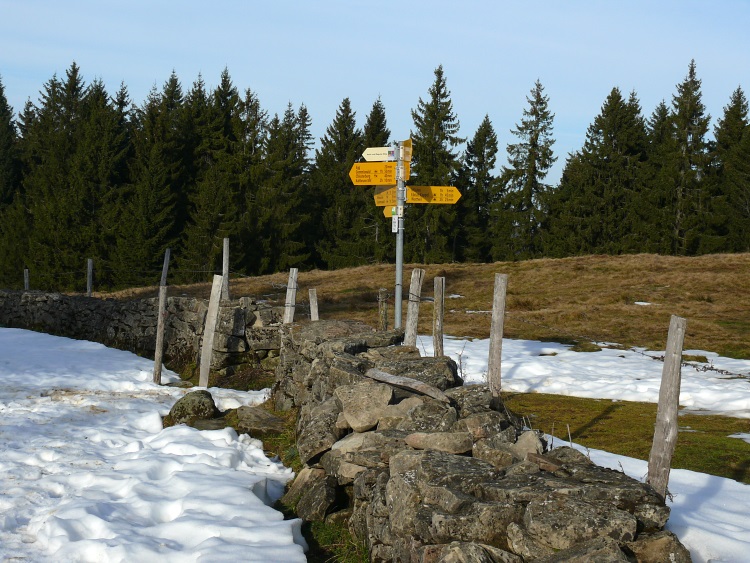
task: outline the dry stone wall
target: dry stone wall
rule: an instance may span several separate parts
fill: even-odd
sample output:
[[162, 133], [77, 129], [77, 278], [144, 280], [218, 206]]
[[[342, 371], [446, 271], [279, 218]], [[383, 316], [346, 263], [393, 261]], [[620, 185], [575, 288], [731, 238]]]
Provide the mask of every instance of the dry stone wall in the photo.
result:
[[[94, 341], [113, 347], [134, 352], [145, 357], [154, 358], [158, 299], [119, 300], [27, 291], [0, 291], [0, 326], [22, 328], [78, 339]], [[266, 306], [247, 296], [236, 300], [222, 302], [214, 342], [211, 370], [223, 374], [229, 374], [248, 365], [254, 366], [270, 357], [277, 357], [280, 345], [279, 328], [283, 308]], [[167, 366], [178, 371], [198, 361], [208, 304], [206, 300], [182, 297], [168, 297], [166, 310], [164, 362]]]
[[[448, 358], [421, 358], [416, 348], [391, 346], [404, 338], [400, 332], [378, 332], [358, 323], [322, 321], [282, 327], [280, 360], [271, 397], [278, 409], [299, 408], [296, 428], [298, 452], [304, 466], [282, 501], [305, 520], [346, 522], [352, 534], [367, 544], [371, 561], [422, 562], [625, 561], [654, 562], [690, 562], [690, 555], [674, 535], [664, 529], [670, 510], [652, 488], [618, 472], [596, 466], [586, 456], [567, 446], [550, 451], [542, 436], [525, 428], [484, 385], [463, 386], [454, 362]], [[378, 371], [419, 381], [435, 390], [428, 396], [401, 385], [395, 386], [371, 379]]]

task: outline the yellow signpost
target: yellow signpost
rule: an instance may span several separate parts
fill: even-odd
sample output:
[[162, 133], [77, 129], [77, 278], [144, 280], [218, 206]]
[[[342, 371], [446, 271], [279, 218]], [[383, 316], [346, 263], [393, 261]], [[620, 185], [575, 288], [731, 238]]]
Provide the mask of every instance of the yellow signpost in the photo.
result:
[[363, 163], [355, 163], [352, 167], [349, 174], [350, 178], [355, 186], [376, 185], [396, 185], [396, 172], [397, 164], [394, 162], [365, 162]]
[[412, 204], [454, 204], [460, 199], [461, 194], [455, 186], [407, 186], [406, 202]]
[[[455, 204], [462, 195], [454, 186], [406, 186], [406, 203], [411, 204]], [[397, 190], [396, 186], [375, 186], [374, 199], [376, 206], [395, 206], [397, 203]]]

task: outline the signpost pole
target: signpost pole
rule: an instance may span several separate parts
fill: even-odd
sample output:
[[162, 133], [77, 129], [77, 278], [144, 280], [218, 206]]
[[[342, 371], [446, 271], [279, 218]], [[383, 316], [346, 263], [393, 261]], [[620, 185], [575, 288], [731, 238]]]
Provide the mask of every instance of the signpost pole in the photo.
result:
[[400, 142], [398, 148], [397, 173], [397, 214], [398, 226], [396, 246], [396, 274], [395, 297], [395, 307], [394, 311], [395, 317], [395, 328], [399, 330], [402, 326], [402, 290], [403, 268], [404, 221], [405, 189], [404, 166], [404, 143]]

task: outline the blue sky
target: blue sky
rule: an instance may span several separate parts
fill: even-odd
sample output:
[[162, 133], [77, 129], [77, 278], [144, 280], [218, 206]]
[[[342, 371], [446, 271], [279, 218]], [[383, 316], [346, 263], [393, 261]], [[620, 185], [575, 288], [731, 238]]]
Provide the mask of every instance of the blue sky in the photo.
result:
[[497, 131], [500, 146], [499, 165], [506, 162], [505, 146], [516, 139], [509, 133], [521, 119], [527, 96], [537, 78], [544, 85], [554, 115], [555, 152], [559, 159], [548, 180], [556, 183], [568, 153], [582, 147], [587, 128], [615, 85], [626, 95], [635, 89], [647, 117], [662, 99], [670, 103], [677, 84], [685, 77], [690, 60], [695, 59], [707, 110], [714, 126], [735, 87], [750, 90], [750, 9], [749, 0], [583, 1], [430, 0], [405, 2], [338, 0], [213, 1], [131, 0], [125, 3], [106, 0], [0, 0], [0, 73], [9, 102], [18, 113], [29, 97], [35, 103], [41, 88], [56, 72], [61, 78], [74, 60], [87, 82], [101, 77], [111, 94], [124, 82], [134, 103], [141, 104], [154, 84], [159, 90], [174, 69], [186, 91], [201, 73], [209, 89], [216, 85], [225, 66], [239, 90], [252, 88], [269, 114], [282, 113], [288, 103], [307, 105], [313, 120], [312, 132], [317, 139], [324, 134], [343, 98], [349, 97], [361, 126], [378, 96], [384, 103], [389, 126], [396, 141], [407, 137], [413, 125], [410, 112], [427, 95], [437, 66], [442, 64], [463, 136], [471, 138], [486, 113]]

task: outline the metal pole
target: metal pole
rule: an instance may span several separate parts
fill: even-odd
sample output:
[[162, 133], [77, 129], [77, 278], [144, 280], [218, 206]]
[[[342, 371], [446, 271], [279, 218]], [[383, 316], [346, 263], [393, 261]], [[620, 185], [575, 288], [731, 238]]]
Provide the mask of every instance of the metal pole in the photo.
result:
[[396, 329], [402, 328], [402, 289], [403, 267], [404, 224], [405, 187], [404, 170], [404, 149], [403, 142], [399, 142], [398, 150], [397, 171], [397, 210], [398, 228], [396, 246], [396, 269], [395, 292], [395, 320], [394, 324]]

